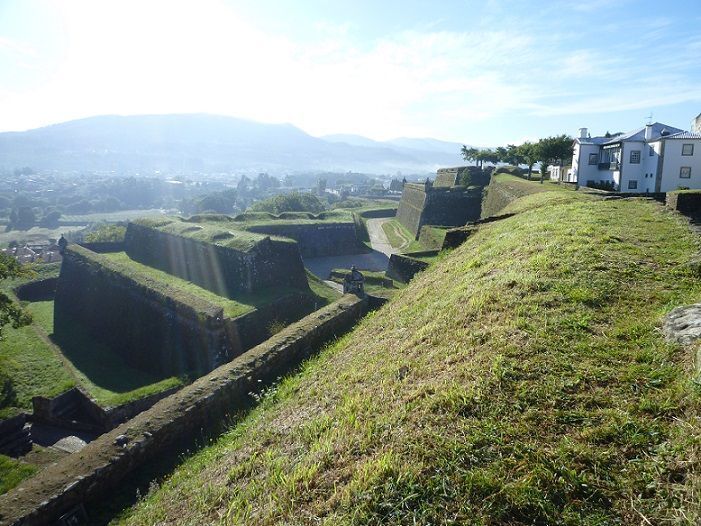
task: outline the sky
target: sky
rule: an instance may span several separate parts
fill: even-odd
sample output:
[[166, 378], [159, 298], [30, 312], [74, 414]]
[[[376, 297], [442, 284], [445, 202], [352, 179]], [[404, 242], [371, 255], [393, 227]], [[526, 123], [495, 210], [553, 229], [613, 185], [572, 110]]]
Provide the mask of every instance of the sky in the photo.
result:
[[18, 131], [89, 116], [106, 114], [213, 113], [272, 123], [290, 123], [315, 136], [339, 133], [357, 134], [379, 140], [401, 137], [429, 137], [480, 146], [493, 146], [564, 133], [575, 135], [579, 127], [588, 127], [592, 135], [631, 130], [645, 124], [649, 118], [686, 130], [701, 111], [701, 0], [444, 0], [248, 0], [0, 0], [0, 131]]

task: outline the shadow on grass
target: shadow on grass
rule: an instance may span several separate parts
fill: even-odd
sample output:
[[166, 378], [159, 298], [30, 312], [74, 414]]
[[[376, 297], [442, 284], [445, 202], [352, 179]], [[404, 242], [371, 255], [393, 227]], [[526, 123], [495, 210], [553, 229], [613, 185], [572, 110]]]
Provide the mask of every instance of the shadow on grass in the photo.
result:
[[101, 389], [115, 393], [125, 393], [148, 386], [169, 378], [168, 376], [157, 375], [139, 370], [130, 366], [108, 346], [92, 337], [86, 329], [79, 323], [72, 323], [70, 327], [63, 329], [65, 334], [58, 337], [55, 333], [50, 335], [51, 340], [59, 346], [63, 354], [88, 381]]

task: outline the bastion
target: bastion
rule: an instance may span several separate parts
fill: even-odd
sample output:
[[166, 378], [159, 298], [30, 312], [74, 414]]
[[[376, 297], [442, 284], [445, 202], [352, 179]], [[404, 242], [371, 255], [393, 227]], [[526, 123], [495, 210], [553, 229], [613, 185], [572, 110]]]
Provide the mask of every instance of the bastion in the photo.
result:
[[267, 288], [284, 286], [288, 287], [307, 288], [307, 280], [298, 245], [293, 240], [227, 228], [227, 222], [209, 221], [205, 220], [172, 218], [153, 220], [145, 219], [130, 223], [125, 234], [125, 252], [134, 260], [194, 283], [221, 296], [232, 298], [239, 294], [249, 294]]
[[447, 226], [461, 226], [468, 222], [479, 218], [481, 205], [482, 193], [482, 187], [446, 186], [434, 186], [429, 182], [419, 184], [407, 183], [404, 187], [396, 218], [418, 239], [422, 226], [426, 225]]
[[128, 225], [123, 252], [99, 254], [80, 246], [67, 246], [56, 288], [54, 315], [54, 332], [57, 340], [74, 338], [75, 330], [88, 332], [135, 368], [165, 376], [178, 375], [199, 376], [226, 362], [269, 337], [275, 328], [297, 320], [325, 304], [310, 288], [297, 243], [264, 235], [225, 229], [225, 223], [195, 222], [174, 218], [142, 220]]

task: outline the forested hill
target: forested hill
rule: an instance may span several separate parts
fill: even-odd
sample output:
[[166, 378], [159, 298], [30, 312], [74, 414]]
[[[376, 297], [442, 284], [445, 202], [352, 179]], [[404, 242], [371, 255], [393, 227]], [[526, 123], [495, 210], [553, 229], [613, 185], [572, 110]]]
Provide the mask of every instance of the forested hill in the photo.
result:
[[438, 166], [455, 165], [461, 162], [458, 143], [452, 153], [446, 152], [445, 143], [440, 143], [440, 148], [428, 140], [410, 144], [378, 143], [368, 140], [369, 145], [352, 144], [314, 137], [289, 124], [265, 124], [231, 117], [203, 114], [178, 114], [174, 115], [101, 116], [66, 122], [23, 132], [0, 132], [0, 168], [11, 169], [20, 166], [30, 166], [37, 169], [132, 172], [174, 171], [197, 172], [276, 170], [306, 170], [361, 171], [367, 173], [392, 173], [398, 170], [411, 173], [435, 171]]

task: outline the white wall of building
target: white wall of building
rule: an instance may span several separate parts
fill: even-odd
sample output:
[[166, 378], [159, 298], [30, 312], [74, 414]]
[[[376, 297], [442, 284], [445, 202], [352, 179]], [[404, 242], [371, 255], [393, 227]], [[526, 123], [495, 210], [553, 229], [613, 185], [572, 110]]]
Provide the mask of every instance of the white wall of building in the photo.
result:
[[[684, 186], [693, 189], [701, 189], [701, 140], [697, 139], [670, 139], [665, 141], [661, 188], [662, 192], [672, 191], [676, 189], [680, 186]], [[682, 148], [684, 144], [694, 144], [693, 156], [682, 156]], [[691, 178], [680, 178], [681, 167], [691, 167]], [[659, 143], [655, 146], [659, 148]]]
[[[599, 146], [594, 144], [576, 144], [574, 150], [572, 169], [572, 182], [576, 182], [581, 186], [586, 186], [588, 181], [599, 182], [603, 172], [598, 170], [599, 155]], [[596, 154], [596, 164], [589, 165], [590, 154]]]

